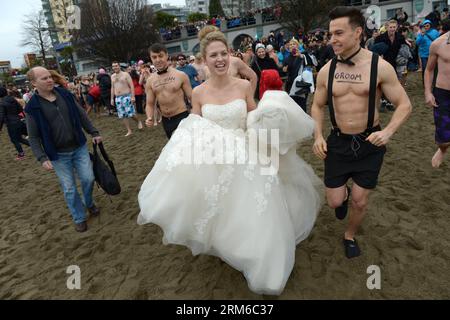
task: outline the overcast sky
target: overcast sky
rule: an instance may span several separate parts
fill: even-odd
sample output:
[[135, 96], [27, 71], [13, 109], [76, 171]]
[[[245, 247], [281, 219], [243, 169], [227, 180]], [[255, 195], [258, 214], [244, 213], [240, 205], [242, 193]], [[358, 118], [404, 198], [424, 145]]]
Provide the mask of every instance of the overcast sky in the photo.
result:
[[[9, 60], [14, 68], [20, 68], [24, 62], [23, 55], [28, 52], [32, 51], [30, 48], [20, 47], [22, 24], [25, 15], [42, 10], [42, 4], [41, 0], [0, 0], [2, 17], [0, 19], [0, 61]], [[185, 5], [185, 0], [157, 0], [148, 2], [150, 3], [168, 3], [174, 5]]]

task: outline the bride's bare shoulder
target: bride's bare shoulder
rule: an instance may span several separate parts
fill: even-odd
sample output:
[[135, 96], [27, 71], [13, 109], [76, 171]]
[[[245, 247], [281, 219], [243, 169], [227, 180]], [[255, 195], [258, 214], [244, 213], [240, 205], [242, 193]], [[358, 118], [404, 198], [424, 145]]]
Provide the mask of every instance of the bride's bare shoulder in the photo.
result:
[[241, 88], [245, 90], [249, 87], [251, 87], [251, 85], [250, 81], [246, 80], [247, 79], [233, 78], [234, 80], [234, 85], [237, 87]]

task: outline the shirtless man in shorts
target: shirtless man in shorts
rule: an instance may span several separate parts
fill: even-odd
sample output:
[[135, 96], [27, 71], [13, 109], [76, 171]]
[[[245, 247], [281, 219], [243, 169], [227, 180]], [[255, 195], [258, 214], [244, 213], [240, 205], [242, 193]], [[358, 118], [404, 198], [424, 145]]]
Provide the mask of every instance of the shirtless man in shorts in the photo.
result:
[[[369, 194], [376, 186], [386, 150], [386, 145], [394, 134], [410, 115], [412, 108], [409, 98], [397, 78], [395, 70], [389, 63], [368, 51], [360, 47], [360, 40], [364, 29], [365, 21], [364, 17], [358, 9], [349, 7], [337, 7], [330, 14], [330, 25], [331, 41], [336, 57], [325, 65], [318, 74], [317, 89], [312, 107], [312, 116], [316, 122], [315, 134], [314, 153], [325, 162], [325, 181], [328, 204], [334, 209], [338, 219], [343, 219], [347, 216], [349, 196], [351, 192], [351, 212], [347, 229], [343, 238], [345, 253], [348, 258], [360, 256], [360, 250], [355, 235], [367, 211]], [[380, 126], [378, 108], [382, 92], [397, 107], [390, 122], [383, 130]], [[328, 102], [333, 128], [326, 142], [322, 134], [324, 114], [324, 107]], [[353, 181], [352, 189], [346, 186], [350, 177]]]
[[[429, 57], [425, 74], [425, 95], [426, 103], [434, 109], [435, 126], [436, 128], [435, 135], [435, 139], [438, 149], [432, 159], [432, 167], [439, 168], [450, 145], [450, 20], [447, 19], [442, 22], [442, 29], [444, 34], [437, 39], [431, 44]], [[434, 75], [437, 64], [439, 67], [436, 83], [436, 87], [432, 89]]]
[[126, 137], [130, 136], [132, 132], [129, 121], [129, 118], [131, 118], [137, 122], [139, 129], [143, 129], [143, 125], [141, 121], [137, 118], [135, 109], [134, 105], [135, 101], [134, 86], [131, 77], [128, 73], [122, 71], [118, 62], [112, 62], [112, 68], [114, 73], [111, 77], [112, 86], [111, 87], [111, 105], [115, 105], [117, 109], [119, 119], [123, 119], [127, 132]]
[[[230, 64], [228, 72], [230, 76], [240, 79], [246, 79], [250, 81], [253, 92], [255, 92], [257, 85], [258, 79], [256, 74], [247, 64], [237, 57], [231, 56], [230, 59]], [[208, 33], [214, 31], [219, 31], [218, 27], [212, 26], [206, 26], [200, 31]], [[206, 66], [205, 67], [206, 80], [210, 77], [210, 72]], [[199, 38], [202, 36], [199, 32]]]
[[189, 116], [189, 112], [186, 103], [186, 98], [190, 101], [192, 97], [192, 88], [188, 76], [183, 72], [177, 70], [169, 65], [167, 48], [160, 44], [153, 44], [150, 49], [150, 57], [158, 72], [151, 74], [147, 81], [146, 88], [146, 93], [147, 97], [146, 104], [146, 112], [147, 116], [146, 125], [149, 127], [153, 126], [155, 110], [155, 103], [157, 100], [162, 116], [162, 123], [167, 136], [170, 139], [173, 133], [177, 128], [180, 122], [185, 118]]

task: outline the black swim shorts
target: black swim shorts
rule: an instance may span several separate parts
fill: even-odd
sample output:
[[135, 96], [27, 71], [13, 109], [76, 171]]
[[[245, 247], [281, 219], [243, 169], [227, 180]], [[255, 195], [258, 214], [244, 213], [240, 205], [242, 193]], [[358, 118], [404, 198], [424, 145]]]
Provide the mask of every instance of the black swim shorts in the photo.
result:
[[[374, 189], [378, 182], [378, 178], [382, 165], [386, 148], [386, 146], [378, 147], [365, 140], [370, 133], [366, 133], [354, 135], [341, 134], [337, 129], [332, 131], [327, 140], [327, 157], [325, 160], [325, 184], [327, 188], [338, 188], [346, 184], [350, 178], [359, 186], [365, 189]], [[378, 126], [372, 129], [371, 132], [379, 131], [382, 129]]]
[[168, 138], [170, 139], [172, 135], [177, 128], [181, 121], [189, 116], [190, 113], [187, 111], [185, 111], [170, 118], [162, 117], [162, 124]]

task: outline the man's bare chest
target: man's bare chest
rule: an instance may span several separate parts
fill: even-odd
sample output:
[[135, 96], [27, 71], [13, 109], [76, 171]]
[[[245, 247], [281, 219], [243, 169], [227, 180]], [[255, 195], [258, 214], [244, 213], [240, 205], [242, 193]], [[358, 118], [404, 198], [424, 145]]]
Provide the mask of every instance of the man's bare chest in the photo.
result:
[[112, 82], [116, 85], [128, 85], [127, 79], [126, 76], [120, 75], [119, 76], [115, 76], [112, 78]]
[[443, 43], [439, 48], [437, 54], [438, 52], [438, 63], [441, 64], [450, 64], [450, 44]]
[[344, 96], [350, 93], [359, 96], [366, 96], [369, 94], [370, 78], [370, 73], [365, 70], [341, 70], [337, 69], [334, 74], [333, 79], [333, 97], [339, 97]]
[[238, 69], [232, 64], [231, 64], [228, 71], [228, 75], [234, 77], [238, 77], [239, 79], [239, 76]]
[[157, 95], [164, 92], [165, 93], [174, 93], [180, 90], [182, 84], [180, 80], [175, 77], [176, 76], [168, 75], [170, 76], [160, 77], [156, 79], [152, 82], [152, 88], [153, 92]]

